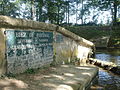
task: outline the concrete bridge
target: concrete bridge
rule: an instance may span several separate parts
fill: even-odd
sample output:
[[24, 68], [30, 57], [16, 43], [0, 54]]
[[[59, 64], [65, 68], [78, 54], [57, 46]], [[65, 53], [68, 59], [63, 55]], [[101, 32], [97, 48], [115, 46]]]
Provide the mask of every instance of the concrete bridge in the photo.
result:
[[[93, 43], [69, 31], [62, 27], [56, 25], [44, 23], [42, 22], [33, 21], [29, 20], [17, 19], [5, 16], [0, 16], [0, 73], [1, 75], [7, 73], [17, 74], [25, 72], [28, 69], [34, 69], [38, 68], [52, 64], [57, 65], [65, 64], [73, 62], [77, 62], [74, 60], [79, 60], [79, 62], [87, 60], [94, 52], [94, 47], [95, 47]], [[88, 86], [90, 85], [92, 80], [96, 77], [98, 71], [96, 68], [90, 67], [81, 67], [84, 68], [89, 68], [87, 69], [92, 70], [95, 72], [90, 72], [83, 69], [84, 72], [82, 76], [81, 73], [76, 73], [75, 77], [72, 78], [77, 78], [76, 75], [80, 76], [79, 79], [73, 80], [76, 82], [82, 84], [80, 85], [78, 84], [76, 89], [83, 90]], [[87, 78], [84, 78], [84, 75], [88, 75], [90, 77], [85, 81], [84, 85], [82, 82]], [[71, 69], [72, 71], [76, 70], [76, 66], [66, 66], [75, 69]], [[72, 73], [67, 67], [63, 73], [67, 72], [67, 71]], [[64, 89], [67, 90], [75, 90], [71, 85], [70, 83], [70, 85], [72, 89]], [[66, 84], [62, 81], [57, 83], [59, 87], [60, 83]], [[50, 83], [54, 84], [56, 83], [51, 81]], [[52, 88], [49, 90], [56, 90], [55, 88], [53, 89]], [[62, 70], [62, 66], [58, 67]], [[68, 78], [68, 82], [69, 80], [71, 78]], [[86, 82], [90, 81], [89, 82], [89, 83]], [[59, 73], [59, 68], [58, 71]], [[78, 68], [77, 71], [78, 72]]]

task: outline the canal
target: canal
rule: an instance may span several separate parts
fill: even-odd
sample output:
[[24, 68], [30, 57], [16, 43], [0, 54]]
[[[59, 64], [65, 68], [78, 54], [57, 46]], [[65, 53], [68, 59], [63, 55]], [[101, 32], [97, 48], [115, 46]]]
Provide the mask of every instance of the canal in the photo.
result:
[[[92, 90], [120, 90], [120, 76], [119, 76], [107, 71], [100, 68], [99, 73], [99, 77], [97, 86], [96, 84], [95, 87], [92, 88]], [[111, 50], [103, 49], [105, 50], [97, 50], [96, 53], [96, 57], [95, 55], [96, 59], [99, 59], [105, 61], [112, 62], [120, 66], [120, 49], [115, 49], [117, 50], [113, 49], [109, 49]]]

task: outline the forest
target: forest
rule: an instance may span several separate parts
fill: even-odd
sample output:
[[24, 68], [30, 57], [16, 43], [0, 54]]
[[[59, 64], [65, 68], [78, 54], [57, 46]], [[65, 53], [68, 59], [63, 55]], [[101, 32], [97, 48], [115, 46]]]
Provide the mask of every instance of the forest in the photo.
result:
[[[42, 22], [50, 23], [60, 25], [97, 25], [115, 25], [119, 24], [120, 19], [120, 1], [118, 0], [0, 0], [0, 15], [4, 15], [9, 16], [16, 18], [29, 19]], [[103, 17], [104, 16], [102, 16], [105, 12], [110, 13]], [[73, 16], [75, 17], [72, 19], [72, 23], [70, 20], [72, 17]], [[101, 21], [100, 17], [102, 17], [103, 18]], [[104, 18], [106, 18], [106, 22], [103, 20], [105, 20]]]

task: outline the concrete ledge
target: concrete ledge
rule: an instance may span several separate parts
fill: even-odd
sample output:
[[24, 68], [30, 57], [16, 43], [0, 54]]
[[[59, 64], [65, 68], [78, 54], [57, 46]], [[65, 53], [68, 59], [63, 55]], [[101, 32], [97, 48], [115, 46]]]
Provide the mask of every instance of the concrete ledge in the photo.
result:
[[[9, 79], [1, 80], [0, 83], [0, 87], [2, 87], [2, 89], [6, 87], [12, 88], [10, 89], [13, 90], [84, 90], [88, 89], [89, 90], [89, 88], [92, 82], [97, 75], [98, 73], [98, 68], [94, 67], [82, 66], [64, 65], [60, 65], [62, 66], [54, 67], [53, 69], [53, 67], [49, 69], [47, 67], [47, 70], [43, 70], [42, 73], [40, 68], [40, 71], [38, 73], [30, 75], [29, 73], [28, 75], [24, 74], [20, 75], [15, 78], [17, 79]], [[9, 83], [15, 83], [13, 84], [8, 84]], [[5, 83], [6, 81], [7, 83], [6, 85]], [[21, 87], [19, 86], [22, 85]]]
[[13, 28], [27, 29], [42, 29], [44, 31], [48, 31], [46, 30], [53, 31], [55, 30], [57, 26], [52, 24], [49, 24], [41, 22], [34, 21], [30, 20], [26, 20], [17, 18], [7, 17], [9, 16], [4, 16], [0, 15], [0, 27], [7, 28], [11, 28], [15, 29]]

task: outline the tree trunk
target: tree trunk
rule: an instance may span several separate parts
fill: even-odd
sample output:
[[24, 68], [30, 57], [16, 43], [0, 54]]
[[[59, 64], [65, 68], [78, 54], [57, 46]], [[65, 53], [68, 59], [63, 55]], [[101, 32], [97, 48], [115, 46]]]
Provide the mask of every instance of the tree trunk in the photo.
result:
[[[38, 14], [39, 18], [38, 16], [40, 22], [41, 22], [45, 21], [43, 19], [42, 13], [43, 15], [43, 9], [42, 9], [44, 5], [43, 6], [44, 1], [42, 0], [40, 0], [38, 3], [38, 7], [39, 11], [38, 9]], [[36, 12], [36, 14], [37, 14], [37, 13]]]
[[70, 17], [69, 13], [70, 15], [69, 10], [70, 6], [69, 5], [69, 1], [68, 4], [68, 25], [69, 23], [69, 15]]
[[78, 12], [77, 14], [78, 10], [78, 3], [76, 3], [76, 25], [78, 20], [77, 17], [77, 16]]
[[42, 21], [42, 7], [39, 7], [39, 21]]
[[58, 4], [57, 8], [58, 6], [58, 14], [57, 21], [57, 25], [61, 24], [59, 22], [60, 20], [59, 19], [60, 9], [60, 5]]
[[34, 0], [31, 0], [31, 20], [34, 20], [35, 18], [35, 11], [34, 4]]
[[85, 23], [83, 21], [83, 0], [81, 0], [82, 4], [82, 12], [81, 16], [82, 14], [81, 19], [81, 24]]
[[114, 7], [113, 20], [113, 24], [116, 25], [117, 21], [117, 0], [115, 0], [113, 4], [114, 4], [113, 7]]
[[67, 23], [67, 5], [66, 7], [66, 25]]

